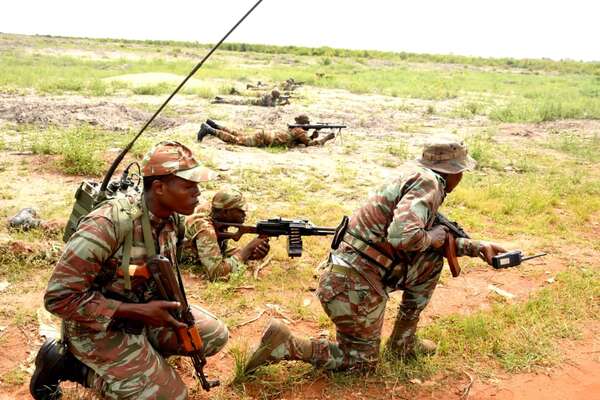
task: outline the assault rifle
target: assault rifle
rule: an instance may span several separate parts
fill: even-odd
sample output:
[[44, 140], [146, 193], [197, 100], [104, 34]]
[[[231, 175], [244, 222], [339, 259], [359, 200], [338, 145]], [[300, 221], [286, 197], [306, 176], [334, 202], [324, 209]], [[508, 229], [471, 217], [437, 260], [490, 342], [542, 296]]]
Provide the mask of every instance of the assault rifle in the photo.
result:
[[468, 234], [456, 222], [448, 220], [444, 215], [438, 212], [435, 217], [433, 225], [442, 225], [448, 228], [448, 231], [445, 242], [443, 246], [444, 256], [447, 260], [453, 277], [458, 277], [461, 271], [461, 268], [458, 262], [456, 251], [456, 238], [470, 238]]
[[204, 390], [208, 391], [212, 388], [221, 385], [218, 380], [208, 381], [203, 370], [206, 363], [206, 359], [204, 353], [203, 341], [195, 324], [195, 320], [187, 300], [178, 267], [177, 272], [178, 280], [175, 274], [171, 262], [165, 257], [160, 255], [156, 255], [147, 262], [147, 266], [150, 273], [155, 282], [160, 295], [163, 300], [179, 302], [180, 306], [178, 309], [172, 312], [173, 317], [188, 326], [184, 328], [176, 328], [176, 332], [179, 343], [186, 353], [192, 360], [196, 376]]
[[[335, 234], [336, 228], [324, 227], [316, 227], [310, 221], [298, 219], [294, 220], [277, 218], [258, 221], [255, 226], [232, 223], [220, 222], [214, 222], [219, 240], [228, 239], [232, 239], [238, 241], [242, 235], [250, 233], [270, 237], [287, 236], [288, 247], [287, 250], [289, 257], [298, 257], [302, 255], [302, 236], [323, 236]], [[228, 231], [230, 227], [235, 229], [235, 231]]]
[[[456, 222], [448, 220], [443, 214], [437, 213], [435, 217], [433, 225], [442, 225], [448, 228], [449, 232], [447, 233], [446, 240], [443, 247], [444, 256], [447, 260], [453, 277], [458, 277], [461, 270], [456, 253], [456, 238], [463, 238], [470, 239], [469, 235]], [[492, 265], [494, 269], [508, 268], [520, 265], [522, 261], [524, 261], [546, 255], [546, 253], [541, 253], [536, 255], [524, 257], [519, 249], [517, 250], [497, 255], [492, 258]]]

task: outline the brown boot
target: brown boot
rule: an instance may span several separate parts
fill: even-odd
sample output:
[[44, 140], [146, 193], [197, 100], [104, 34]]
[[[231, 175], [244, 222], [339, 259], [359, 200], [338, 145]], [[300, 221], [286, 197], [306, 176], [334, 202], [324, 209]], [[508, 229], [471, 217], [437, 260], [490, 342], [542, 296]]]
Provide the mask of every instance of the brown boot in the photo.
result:
[[296, 337], [291, 332], [287, 325], [276, 319], [272, 319], [263, 333], [260, 343], [247, 362], [245, 368], [245, 373], [250, 373], [257, 369], [258, 367], [283, 360], [300, 360], [310, 362], [312, 358], [312, 345], [310, 340]]
[[427, 355], [431, 355], [436, 352], [437, 346], [433, 341], [425, 339], [420, 339], [416, 337], [416, 332], [417, 324], [419, 319], [417, 318], [411, 320], [397, 319], [392, 333], [386, 344], [386, 350], [400, 358], [414, 358], [418, 352], [419, 353]]

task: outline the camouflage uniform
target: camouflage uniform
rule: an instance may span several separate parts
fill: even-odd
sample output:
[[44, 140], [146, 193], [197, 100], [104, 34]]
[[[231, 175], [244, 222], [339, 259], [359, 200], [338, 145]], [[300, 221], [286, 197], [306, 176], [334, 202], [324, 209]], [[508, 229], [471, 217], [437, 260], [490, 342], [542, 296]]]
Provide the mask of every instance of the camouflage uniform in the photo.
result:
[[286, 131], [269, 132], [261, 131], [251, 134], [245, 134], [241, 132], [226, 128], [222, 129], [217, 129], [215, 135], [220, 139], [228, 143], [250, 147], [258, 147], [281, 146], [293, 147], [299, 144], [310, 145], [311, 140], [305, 130], [301, 128], [293, 128]]
[[[401, 169], [401, 174], [393, 181], [377, 189], [361, 207], [350, 218], [347, 234], [349, 242], [343, 241], [337, 250], [332, 251], [320, 279], [317, 294], [325, 311], [335, 324], [337, 331], [337, 343], [320, 340], [313, 343], [314, 364], [330, 369], [341, 369], [372, 364], [378, 359], [384, 314], [389, 290], [403, 289], [403, 293], [398, 318], [412, 320], [417, 319], [430, 300], [440, 275], [443, 265], [443, 254], [430, 247], [431, 241], [424, 230], [431, 228], [435, 215], [445, 196], [444, 191], [445, 182], [440, 176], [431, 170], [415, 164], [406, 164]], [[401, 278], [392, 287], [387, 287], [383, 280], [386, 271], [377, 261], [375, 256], [367, 258], [360, 248], [360, 242], [376, 243], [383, 253], [393, 255], [401, 262], [394, 267], [395, 274]], [[457, 239], [457, 255], [478, 256], [479, 242], [466, 239]], [[353, 241], [354, 236], [361, 241]]]
[[[402, 165], [397, 178], [374, 191], [363, 205], [350, 217], [347, 230], [339, 247], [331, 252], [327, 261], [323, 266], [317, 291], [317, 295], [325, 311], [336, 326], [336, 343], [326, 340], [312, 339], [309, 344], [302, 345], [302, 340], [293, 336], [284, 342], [277, 342], [261, 354], [259, 346], [246, 367], [250, 370], [261, 364], [282, 359], [297, 359], [309, 362], [316, 366], [331, 370], [373, 367], [378, 360], [384, 315], [389, 290], [403, 289], [403, 297], [398, 313], [398, 321], [409, 321], [412, 325], [397, 338], [400, 342], [413, 340], [419, 315], [429, 302], [439, 278], [443, 265], [442, 252], [431, 247], [431, 239], [425, 231], [432, 227], [435, 214], [445, 198], [445, 180], [430, 168], [435, 165], [422, 159]], [[457, 239], [457, 255], [478, 256], [481, 242], [465, 239]], [[464, 147], [464, 163], [469, 169], [473, 164]], [[392, 283], [386, 279], [391, 275], [398, 278]], [[385, 273], [391, 269], [393, 273]]]
[[267, 107], [273, 107], [281, 105], [286, 105], [290, 103], [288, 97], [282, 97], [278, 91], [274, 90], [271, 92], [263, 95], [258, 98], [252, 99], [239, 99], [225, 98], [218, 96], [211, 102], [214, 104], [220, 104], [243, 105], [251, 105]]
[[[87, 377], [88, 385], [97, 389], [107, 398], [122, 399], [187, 399], [187, 388], [173, 368], [167, 363], [165, 357], [184, 353], [178, 343], [175, 332], [171, 327], [145, 326], [140, 322], [112, 317], [122, 302], [143, 303], [160, 298], [153, 280], [149, 279], [146, 266], [147, 252], [144, 242], [142, 224], [143, 196], [110, 200], [84, 217], [68, 243], [50, 279], [44, 299], [46, 308], [63, 319], [69, 350], [91, 370]], [[165, 175], [170, 173], [195, 182], [202, 180], [201, 175], [206, 176], [206, 171], [201, 171], [188, 149], [177, 161], [173, 161], [172, 150], [179, 151], [173, 142], [163, 142], [152, 150], [152, 161], [145, 160], [143, 176]], [[153, 241], [158, 253], [166, 257], [175, 265], [179, 231], [182, 225], [181, 216], [175, 214], [163, 220], [147, 210]], [[205, 355], [210, 356], [222, 349], [228, 338], [227, 327], [213, 315], [199, 307], [191, 306], [205, 346]], [[123, 259], [124, 239], [132, 227], [132, 241], [129, 263], [130, 290], [128, 289], [121, 264]], [[161, 164], [161, 150], [166, 156]]]
[[[219, 278], [228, 276], [230, 273], [239, 271], [244, 265], [243, 261], [239, 257], [240, 250], [236, 247], [230, 245], [229, 240], [223, 240], [219, 241], [213, 221], [212, 212], [217, 194], [210, 205], [208, 202], [197, 207], [194, 214], [185, 218], [186, 236], [186, 240], [191, 243], [191, 252], [211, 281]], [[227, 207], [233, 207], [228, 204]]]

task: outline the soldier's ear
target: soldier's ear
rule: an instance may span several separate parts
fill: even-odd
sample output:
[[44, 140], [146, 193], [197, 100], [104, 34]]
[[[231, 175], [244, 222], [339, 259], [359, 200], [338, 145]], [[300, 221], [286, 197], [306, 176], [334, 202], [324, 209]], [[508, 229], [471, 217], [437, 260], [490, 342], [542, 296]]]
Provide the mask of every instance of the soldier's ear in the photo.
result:
[[166, 185], [164, 180], [162, 179], [157, 179], [152, 182], [151, 190], [157, 195], [161, 196], [165, 194], [166, 189]]

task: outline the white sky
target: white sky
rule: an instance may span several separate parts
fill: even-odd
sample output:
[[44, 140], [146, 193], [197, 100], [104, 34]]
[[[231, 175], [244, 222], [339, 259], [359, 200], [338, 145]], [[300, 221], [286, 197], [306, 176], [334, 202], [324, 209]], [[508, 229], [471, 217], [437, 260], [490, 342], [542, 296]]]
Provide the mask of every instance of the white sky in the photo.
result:
[[[600, 1], [596, 0], [399, 0], [300, 0], [264, 0], [227, 41], [236, 42], [307, 46], [313, 47], [326, 46], [346, 48], [502, 57], [571, 59], [593, 61], [600, 61]], [[69, 0], [5, 0], [0, 10], [0, 32], [92, 37], [179, 40], [215, 43], [257, 0], [173, 0], [163, 1], [105, 0], [101, 1]]]

